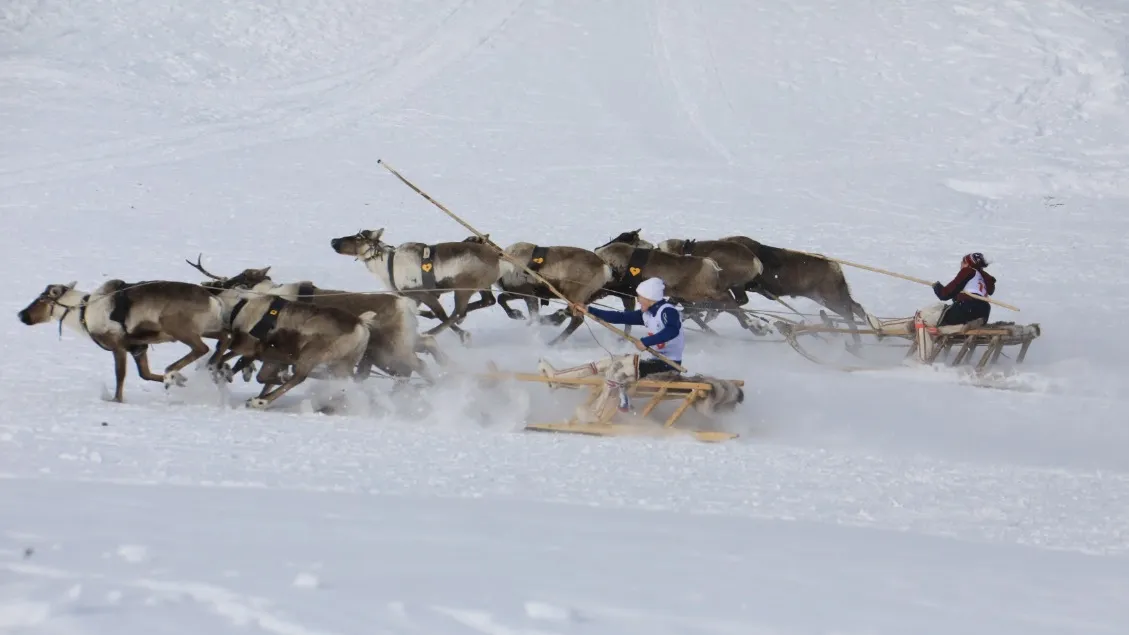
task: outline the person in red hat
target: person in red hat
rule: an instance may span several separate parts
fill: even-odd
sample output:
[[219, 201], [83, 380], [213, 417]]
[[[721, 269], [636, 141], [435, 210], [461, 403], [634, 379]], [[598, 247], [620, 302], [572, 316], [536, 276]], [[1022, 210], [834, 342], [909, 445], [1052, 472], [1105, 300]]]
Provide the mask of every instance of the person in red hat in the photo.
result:
[[967, 254], [962, 258], [960, 269], [952, 280], [946, 286], [937, 281], [932, 286], [937, 298], [942, 301], [952, 300], [952, 304], [946, 307], [937, 326], [941, 326], [966, 324], [980, 318], [987, 324], [991, 310], [991, 304], [983, 299], [994, 295], [996, 279], [984, 270], [990, 264], [981, 252]]

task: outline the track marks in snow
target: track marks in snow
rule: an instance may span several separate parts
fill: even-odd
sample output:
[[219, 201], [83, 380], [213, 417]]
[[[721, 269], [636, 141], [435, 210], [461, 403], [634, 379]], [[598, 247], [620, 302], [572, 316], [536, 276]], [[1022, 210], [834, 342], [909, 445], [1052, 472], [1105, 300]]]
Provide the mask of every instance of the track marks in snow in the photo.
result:
[[[0, 566], [33, 589], [35, 580], [76, 582], [69, 594], [49, 602], [9, 601], [0, 600], [0, 626], [37, 626], [55, 617], [66, 618], [73, 615], [128, 606], [156, 606], [164, 604], [190, 602], [236, 626], [253, 625], [266, 632], [278, 635], [334, 635], [330, 632], [305, 626], [269, 608], [271, 603], [259, 598], [250, 597], [216, 585], [183, 580], [166, 581], [143, 578], [129, 578], [92, 573], [85, 573], [30, 564], [5, 563]], [[94, 588], [99, 589], [98, 597], [91, 597]]]
[[[712, 117], [702, 111], [701, 104], [708, 94], [718, 90], [732, 112], [732, 104], [727, 97], [707, 42], [703, 44], [708, 35], [699, 28], [701, 17], [687, 2], [672, 3], [667, 0], [658, 0], [653, 9], [649, 9], [653, 32], [653, 52], [660, 74], [669, 86], [688, 122], [707, 145], [730, 165], [735, 164], [735, 157], [728, 147], [711, 130]], [[687, 58], [696, 72], [684, 74], [680, 67]], [[690, 87], [694, 77], [707, 80], [704, 86]]]
[[[24, 151], [0, 162], [0, 188], [92, 175], [105, 171], [173, 163], [197, 157], [291, 139], [308, 137], [375, 117], [378, 125], [395, 125], [395, 119], [385, 118], [402, 100], [435, 80], [440, 74], [498, 35], [520, 10], [527, 0], [488, 0], [484, 2], [462, 1], [446, 12], [432, 18], [390, 42], [380, 42], [360, 55], [360, 62], [319, 76], [292, 78], [288, 84], [269, 90], [239, 87], [168, 91], [154, 85], [153, 91], [169, 101], [153, 113], [163, 117], [176, 110], [203, 115], [214, 107], [215, 117], [204, 117], [200, 123], [164, 126], [159, 133], [136, 135], [81, 146], [44, 158], [32, 158]], [[156, 101], [153, 95], [132, 95], [130, 90], [105, 89], [123, 99]]]

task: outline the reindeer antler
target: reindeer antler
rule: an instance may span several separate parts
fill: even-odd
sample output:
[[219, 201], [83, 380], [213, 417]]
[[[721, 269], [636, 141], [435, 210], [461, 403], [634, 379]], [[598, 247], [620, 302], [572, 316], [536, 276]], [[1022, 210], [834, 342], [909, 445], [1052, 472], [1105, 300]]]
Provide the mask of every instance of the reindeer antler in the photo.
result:
[[222, 277], [211, 273], [204, 269], [201, 262], [202, 258], [202, 253], [198, 255], [197, 263], [193, 263], [186, 259], [186, 263], [193, 267], [206, 276], [217, 281], [226, 281], [227, 277]]

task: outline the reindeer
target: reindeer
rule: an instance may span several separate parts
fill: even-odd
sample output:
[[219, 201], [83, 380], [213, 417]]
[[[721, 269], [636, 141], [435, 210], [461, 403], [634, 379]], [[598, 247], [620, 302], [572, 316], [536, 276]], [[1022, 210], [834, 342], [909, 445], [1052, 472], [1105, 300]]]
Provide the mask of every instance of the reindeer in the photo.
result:
[[[591, 250], [570, 246], [541, 246], [526, 242], [517, 242], [505, 248], [505, 253], [528, 267], [549, 282], [571, 302], [586, 305], [606, 295], [602, 287], [611, 282], [613, 275], [612, 268]], [[583, 317], [562, 309], [546, 317], [539, 316], [539, 305], [547, 305], [549, 300], [560, 298], [549, 291], [546, 285], [519, 266], [514, 266], [496, 282], [503, 289], [496, 300], [510, 319], [524, 319], [520, 312], [508, 306], [508, 302], [521, 297], [526, 301], [530, 325], [536, 316], [540, 323], [549, 322], [558, 327], [567, 317], [570, 321], [565, 330], [550, 342], [550, 346], [556, 345], [568, 338], [583, 322]], [[489, 237], [486, 233], [485, 239], [476, 235], [467, 238], [462, 242], [486, 245]]]
[[843, 317], [852, 333], [853, 340], [856, 350], [861, 341], [856, 328], [855, 317], [861, 318], [865, 323], [872, 324], [872, 317], [851, 295], [848, 283], [839, 264], [829, 260], [763, 244], [745, 236], [735, 235], [719, 239], [741, 245], [760, 258], [765, 272], [745, 288], [772, 300], [777, 300], [782, 297], [804, 297], [810, 299]]
[[[164, 383], [167, 390], [171, 385], [183, 386], [187, 382], [179, 371], [208, 354], [209, 348], [202, 338], [218, 339], [224, 334], [223, 304], [202, 286], [176, 281], [146, 281], [129, 284], [119, 279], [110, 279], [90, 293], [75, 289], [77, 282], [49, 285], [25, 308], [18, 313], [19, 320], [26, 325], [35, 325], [57, 320], [60, 330], [65, 326], [88, 337], [100, 347], [113, 354], [116, 380], [113, 402], [123, 402], [127, 355], [134, 357], [138, 375], [144, 380]], [[147, 356], [149, 344], [175, 342], [186, 344], [192, 351], [168, 366], [162, 374], [152, 373]]]
[[[262, 409], [310, 377], [314, 369], [326, 364], [331, 378], [356, 378], [356, 370], [368, 348], [371, 332], [376, 326], [377, 314], [369, 310], [356, 317], [340, 308], [317, 306], [311, 303], [291, 301], [276, 295], [255, 293], [245, 282], [220, 290], [216, 296], [223, 303], [223, 320], [227, 327], [208, 362], [209, 369], [218, 374], [227, 360], [236, 355], [265, 362], [258, 378], [264, 385], [260, 393], [246, 403], [247, 407]], [[269, 376], [267, 362], [293, 366], [293, 373], [275, 389]]]
[[[435, 378], [416, 353], [428, 353], [441, 365], [446, 365], [448, 358], [440, 351], [433, 336], [418, 334], [418, 303], [413, 299], [388, 293], [357, 293], [319, 288], [309, 281], [276, 284], [269, 276], [270, 267], [245, 270], [233, 277], [224, 277], [211, 273], [202, 266], [201, 255], [196, 263], [186, 260], [188, 264], [210, 279], [201, 285], [217, 292], [239, 286], [249, 287], [251, 293], [281, 297], [294, 302], [307, 302], [320, 307], [331, 307], [343, 310], [358, 317], [367, 312], [376, 314], [365, 357], [361, 360], [357, 375], [361, 379], [368, 378], [373, 364], [395, 378], [409, 378], [414, 371], [431, 384]], [[244, 368], [244, 378], [248, 380], [249, 360], [243, 358], [228, 372], [233, 373]], [[278, 375], [266, 372], [261, 376], [271, 383], [283, 383], [277, 379]]]
[[678, 254], [660, 250], [640, 236], [641, 229], [622, 233], [594, 251], [614, 269], [616, 279], [604, 288], [609, 292], [620, 296], [626, 310], [632, 310], [635, 302], [633, 293], [639, 282], [649, 277], [663, 278], [671, 298], [690, 305], [686, 315], [705, 330], [712, 332], [702, 319], [700, 308], [716, 308], [733, 315], [744, 328], [759, 334], [764, 332], [763, 327], [754, 322], [750, 322], [731, 293], [721, 265], [714, 258]]
[[764, 266], [756, 255], [742, 245], [727, 241], [702, 241], [691, 239], [668, 239], [659, 242], [655, 247], [661, 251], [677, 254], [712, 258], [722, 266], [722, 283], [732, 295], [737, 306], [744, 306], [750, 301], [745, 289], [754, 283], [764, 270]]
[[[398, 293], [410, 294], [431, 309], [431, 313], [419, 312], [422, 317], [433, 317], [441, 320], [441, 324], [427, 331], [426, 335], [433, 335], [448, 327], [458, 335], [464, 344], [469, 343], [470, 334], [457, 326], [470, 312], [494, 305], [496, 300], [492, 292], [492, 285], [513, 268], [512, 263], [504, 260], [489, 246], [464, 242], [446, 242], [430, 245], [410, 241], [396, 246], [382, 242], [383, 228], [376, 230], [361, 230], [357, 234], [330, 239], [331, 247], [339, 254], [352, 256], [363, 261], [368, 269], [388, 288]], [[452, 291], [455, 296], [453, 312], [448, 316], [439, 300], [441, 295]], [[471, 303], [470, 299], [477, 291], [482, 299]]]

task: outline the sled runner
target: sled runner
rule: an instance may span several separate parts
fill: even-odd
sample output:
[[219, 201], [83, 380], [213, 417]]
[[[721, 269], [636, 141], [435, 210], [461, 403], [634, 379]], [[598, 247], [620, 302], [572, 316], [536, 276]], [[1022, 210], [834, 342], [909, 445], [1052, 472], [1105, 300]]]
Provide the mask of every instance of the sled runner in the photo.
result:
[[[719, 442], [737, 438], [739, 434], [720, 431], [697, 430], [675, 427], [675, 423], [693, 406], [699, 411], [709, 410], [708, 404], [716, 400], [718, 392], [740, 390], [744, 383], [740, 380], [722, 380], [701, 376], [679, 376], [673, 372], [671, 379], [662, 379], [668, 374], [664, 373], [633, 381], [626, 389], [633, 406], [638, 406], [637, 414], [611, 410], [595, 422], [582, 422], [575, 416], [563, 422], [526, 424], [525, 430], [605, 436], [633, 436], [652, 437], [691, 436], [702, 442]], [[550, 384], [558, 388], [589, 391], [585, 406], [595, 402], [607, 380], [598, 376], [575, 378], [550, 378], [542, 374], [501, 372], [493, 369], [483, 376], [492, 379], [503, 379]], [[677, 408], [662, 422], [649, 417], [658, 405], [665, 401], [679, 401]], [[743, 393], [736, 401], [743, 400]]]
[[[1032, 342], [1042, 334], [1040, 324], [1020, 325], [1010, 322], [995, 322], [987, 325], [977, 322], [960, 325], [932, 327], [925, 326], [926, 333], [918, 335], [913, 318], [904, 319], [878, 320], [875, 328], [858, 330], [859, 335], [873, 335], [880, 340], [892, 337], [910, 341], [909, 348], [903, 358], [915, 358], [927, 365], [947, 361], [952, 350], [956, 349], [956, 355], [947, 364], [954, 367], [970, 363], [979, 349], [985, 347], [975, 367], [977, 373], [997, 363], [1005, 348], [1020, 347], [1015, 359], [1016, 364], [1023, 363]], [[849, 329], [829, 324], [791, 324], [779, 322], [775, 325], [793, 348], [806, 358], [816, 363], [830, 365], [809, 352], [799, 342], [799, 336], [818, 336], [822, 334], [849, 334]], [[844, 370], [869, 370], [861, 367], [839, 367]], [[919, 352], [923, 341], [927, 348], [924, 353]]]

